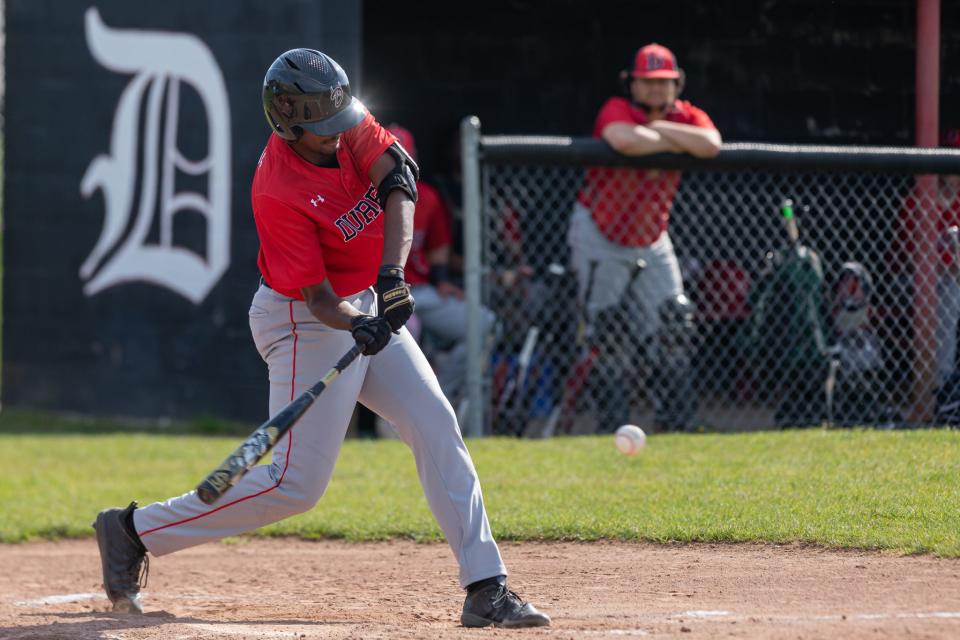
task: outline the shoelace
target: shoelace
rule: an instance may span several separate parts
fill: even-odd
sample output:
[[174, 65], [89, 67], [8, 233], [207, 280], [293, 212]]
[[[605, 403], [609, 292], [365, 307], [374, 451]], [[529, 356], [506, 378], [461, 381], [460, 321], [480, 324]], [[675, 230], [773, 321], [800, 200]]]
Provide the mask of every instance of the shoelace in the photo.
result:
[[499, 595], [493, 599], [492, 604], [493, 608], [498, 608], [507, 600], [512, 596], [518, 602], [520, 606], [523, 606], [524, 602], [516, 593], [503, 587], [502, 586]]
[[137, 580], [138, 588], [142, 589], [146, 588], [149, 572], [149, 557], [145, 554], [135, 561], [134, 568], [139, 562], [140, 566]]

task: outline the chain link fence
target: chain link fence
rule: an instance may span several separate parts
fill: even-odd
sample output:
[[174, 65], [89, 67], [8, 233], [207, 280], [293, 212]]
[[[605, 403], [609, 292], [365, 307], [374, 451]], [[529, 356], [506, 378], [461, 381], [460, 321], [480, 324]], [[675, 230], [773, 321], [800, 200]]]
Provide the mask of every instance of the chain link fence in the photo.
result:
[[[778, 147], [767, 145], [725, 145], [719, 158], [707, 161], [678, 156], [626, 159], [596, 140], [483, 137], [465, 124], [464, 167], [476, 170], [476, 222], [471, 239], [469, 193], [465, 209], [468, 294], [477, 314], [483, 305], [498, 317], [493, 335], [475, 336], [467, 432], [538, 436], [609, 431], [628, 421], [648, 430], [742, 430], [813, 425], [899, 427], [952, 421], [950, 377], [955, 369], [960, 296], [956, 271], [960, 252], [951, 216], [959, 218], [960, 153], [950, 150]], [[669, 210], [669, 249], [662, 237], [650, 247], [632, 246], [651, 229], [626, 228], [656, 209]], [[608, 201], [636, 200], [605, 216], [588, 194], [598, 183], [584, 175], [603, 166]]]

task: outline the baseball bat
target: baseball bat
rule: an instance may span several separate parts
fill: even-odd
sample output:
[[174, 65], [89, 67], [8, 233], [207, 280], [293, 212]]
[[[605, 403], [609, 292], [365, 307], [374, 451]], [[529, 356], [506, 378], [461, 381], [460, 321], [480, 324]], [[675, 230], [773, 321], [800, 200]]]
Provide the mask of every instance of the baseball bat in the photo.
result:
[[790, 199], [785, 199], [782, 204], [781, 209], [782, 215], [791, 244], [796, 245], [799, 241], [799, 233], [797, 223], [793, 209], [793, 201]]
[[954, 277], [960, 277], [960, 228], [954, 224], [946, 230], [951, 259], [951, 271]]
[[260, 426], [232, 453], [197, 486], [196, 491], [200, 500], [206, 504], [212, 504], [222, 496], [272, 449], [282, 436], [293, 427], [329, 384], [333, 382], [360, 354], [360, 346], [354, 345], [319, 381], [288, 404], [274, 416]]

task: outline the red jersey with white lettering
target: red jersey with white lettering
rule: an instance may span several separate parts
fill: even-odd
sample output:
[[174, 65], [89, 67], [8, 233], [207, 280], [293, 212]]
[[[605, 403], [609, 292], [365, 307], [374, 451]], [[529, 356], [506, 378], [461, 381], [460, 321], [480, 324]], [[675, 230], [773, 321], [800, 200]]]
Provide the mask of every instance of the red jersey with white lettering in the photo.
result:
[[405, 269], [405, 281], [412, 286], [429, 282], [429, 264], [426, 256], [435, 249], [450, 245], [451, 241], [449, 211], [436, 189], [430, 185], [420, 181], [417, 186], [418, 196], [414, 219], [413, 241]]
[[[670, 209], [680, 181], [680, 171], [646, 170], [619, 168], [598, 167], [587, 170], [584, 185], [578, 195], [578, 201], [590, 210], [599, 230], [611, 241], [624, 246], [646, 246], [656, 241], [667, 227]], [[646, 113], [623, 97], [612, 97], [604, 104], [597, 116], [592, 137], [600, 138], [604, 128], [610, 124], [620, 122], [642, 126], [648, 122]], [[677, 100], [664, 119], [668, 121], [705, 128], [716, 129], [708, 114], [686, 101]]]
[[258, 164], [252, 187], [252, 206], [260, 243], [258, 265], [266, 284], [283, 295], [302, 300], [300, 289], [328, 279], [337, 295], [348, 296], [374, 284], [382, 258], [383, 244], [383, 220], [376, 190], [369, 178], [370, 167], [396, 139], [368, 113], [361, 123], [342, 133], [337, 153], [338, 167], [320, 167], [306, 161], [275, 133], [271, 136]]

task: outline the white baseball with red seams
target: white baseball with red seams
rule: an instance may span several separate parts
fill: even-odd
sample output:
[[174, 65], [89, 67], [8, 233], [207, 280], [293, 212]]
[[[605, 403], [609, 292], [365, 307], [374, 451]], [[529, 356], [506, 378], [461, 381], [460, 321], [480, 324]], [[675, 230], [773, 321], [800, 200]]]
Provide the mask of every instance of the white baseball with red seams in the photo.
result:
[[627, 424], [619, 427], [615, 433], [615, 445], [620, 452], [626, 455], [634, 455], [638, 453], [645, 447], [646, 441], [646, 436], [643, 430], [639, 426]]

